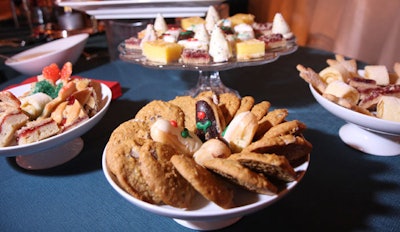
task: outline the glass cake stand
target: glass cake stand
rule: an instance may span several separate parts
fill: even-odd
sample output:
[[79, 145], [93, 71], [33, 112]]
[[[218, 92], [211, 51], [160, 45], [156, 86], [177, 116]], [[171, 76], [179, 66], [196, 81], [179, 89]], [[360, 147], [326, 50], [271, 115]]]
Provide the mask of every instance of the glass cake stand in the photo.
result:
[[199, 74], [197, 84], [191, 89], [186, 92], [185, 95], [195, 96], [204, 91], [208, 91], [210, 90], [218, 94], [229, 92], [235, 93], [236, 95], [240, 97], [239, 93], [235, 90], [224, 85], [220, 77], [220, 71], [249, 66], [255, 66], [270, 63], [276, 61], [281, 56], [290, 54], [296, 51], [298, 47], [294, 38], [293, 40], [288, 41], [286, 46], [268, 50], [263, 57], [244, 61], [240, 61], [235, 59], [231, 59], [227, 62], [218, 62], [220, 63], [213, 62], [206, 64], [187, 64], [179, 62], [174, 62], [166, 64], [154, 62], [147, 60], [140, 50], [127, 49], [125, 46], [125, 42], [120, 43], [118, 47], [121, 60], [141, 65], [145, 67], [159, 69], [184, 70], [197, 71]]

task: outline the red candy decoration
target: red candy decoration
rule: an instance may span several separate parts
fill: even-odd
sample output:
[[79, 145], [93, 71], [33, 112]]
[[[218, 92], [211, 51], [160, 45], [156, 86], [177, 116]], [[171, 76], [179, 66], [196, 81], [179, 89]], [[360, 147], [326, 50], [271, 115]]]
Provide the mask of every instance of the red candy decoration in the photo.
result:
[[174, 127], [177, 127], [177, 122], [174, 120], [170, 120], [170, 124]]
[[202, 111], [198, 111], [200, 112], [197, 112], [197, 118], [201, 120], [202, 120], [206, 117], [206, 113]]

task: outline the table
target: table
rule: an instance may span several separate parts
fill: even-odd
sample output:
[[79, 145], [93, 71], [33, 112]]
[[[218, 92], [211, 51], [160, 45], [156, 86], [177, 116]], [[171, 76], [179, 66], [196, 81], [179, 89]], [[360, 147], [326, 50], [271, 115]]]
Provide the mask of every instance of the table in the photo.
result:
[[[221, 72], [222, 79], [226, 85], [239, 91], [242, 96], [253, 95], [256, 101], [269, 100], [274, 108], [287, 108], [289, 112], [289, 119], [298, 119], [309, 126], [304, 135], [313, 145], [309, 169], [304, 178], [292, 192], [270, 206], [258, 212], [243, 217], [239, 222], [221, 231], [243, 231], [254, 225], [272, 231], [398, 231], [400, 227], [400, 156], [388, 157], [381, 157], [364, 154], [345, 145], [338, 136], [338, 130], [345, 122], [326, 111], [314, 100], [307, 85], [299, 76], [295, 67], [298, 63], [320, 70], [326, 66], [325, 59], [334, 57], [332, 53], [301, 47], [293, 54], [282, 57], [276, 62], [255, 67], [240, 68]], [[191, 231], [170, 219], [147, 212], [130, 204], [116, 193], [107, 182], [102, 172], [101, 159], [104, 147], [112, 131], [121, 123], [133, 117], [138, 110], [152, 99], [168, 100], [190, 88], [196, 83], [197, 73], [187, 71], [161, 70], [151, 69], [118, 60], [76, 74], [99, 79], [119, 81], [123, 89], [123, 96], [112, 102], [107, 113], [100, 123], [82, 137], [85, 144], [82, 153], [66, 164], [48, 170], [34, 171], [23, 170], [16, 165], [14, 158], [0, 158], [0, 231]], [[21, 82], [27, 76], [19, 76], [0, 85], [1, 89], [11, 84]]]

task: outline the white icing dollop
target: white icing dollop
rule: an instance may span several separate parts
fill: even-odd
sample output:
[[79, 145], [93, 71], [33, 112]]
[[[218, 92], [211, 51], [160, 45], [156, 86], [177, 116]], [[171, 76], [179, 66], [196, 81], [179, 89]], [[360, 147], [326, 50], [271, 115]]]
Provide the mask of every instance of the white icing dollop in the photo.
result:
[[254, 31], [251, 25], [245, 24], [246, 23], [242, 23], [237, 25], [234, 27], [234, 30], [236, 34], [237, 38], [243, 41], [253, 39], [255, 38]]
[[225, 35], [221, 28], [217, 27], [216, 25], [212, 32], [210, 40], [209, 49], [209, 54], [213, 57], [213, 61], [216, 62], [225, 62], [229, 60], [229, 58], [231, 58], [233, 54], [231, 49], [230, 44], [225, 37]]
[[214, 28], [214, 27], [220, 19], [219, 15], [214, 6], [209, 6], [206, 16], [205, 21], [206, 28], [211, 34], [211, 32]]
[[194, 38], [200, 41], [204, 42], [209, 43], [210, 37], [208, 33], [204, 24], [197, 25], [194, 32]]
[[169, 29], [166, 22], [163, 16], [159, 13], [158, 13], [155, 20], [154, 25], [154, 29], [157, 33], [158, 36], [160, 36]]
[[276, 13], [273, 20], [272, 24], [272, 28], [271, 30], [273, 34], [282, 34], [285, 39], [291, 38], [293, 35], [288, 24], [287, 23], [281, 13]]
[[156, 32], [153, 25], [152, 24], [148, 24], [145, 30], [145, 33], [143, 39], [141, 40], [140, 47], [142, 47], [144, 43], [144, 42], [151, 41], [155, 41], [157, 38]]
[[179, 35], [181, 31], [181, 29], [179, 28], [171, 28], [173, 29], [168, 29], [162, 36], [163, 40], [167, 42], [171, 42], [173, 43], [177, 42]]

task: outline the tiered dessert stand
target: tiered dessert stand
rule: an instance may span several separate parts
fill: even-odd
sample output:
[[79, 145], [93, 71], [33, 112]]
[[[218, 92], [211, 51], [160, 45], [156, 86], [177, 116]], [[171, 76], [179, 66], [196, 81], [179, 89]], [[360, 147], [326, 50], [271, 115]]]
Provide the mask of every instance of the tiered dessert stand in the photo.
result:
[[204, 91], [208, 91], [210, 90], [218, 94], [228, 92], [232, 92], [239, 96], [238, 92], [224, 85], [220, 77], [220, 71], [241, 67], [262, 65], [276, 61], [281, 56], [290, 54], [296, 51], [298, 47], [295, 38], [287, 42], [286, 46], [269, 50], [265, 54], [263, 57], [244, 61], [239, 61], [235, 59], [232, 59], [227, 62], [214, 63], [214, 62], [207, 64], [185, 64], [180, 62], [176, 62], [165, 64], [158, 63], [147, 60], [140, 50], [131, 50], [126, 48], [123, 41], [119, 46], [120, 58], [125, 61], [137, 64], [150, 68], [163, 69], [186, 70], [196, 71], [199, 73], [197, 85], [186, 92], [185, 95], [195, 96]]

